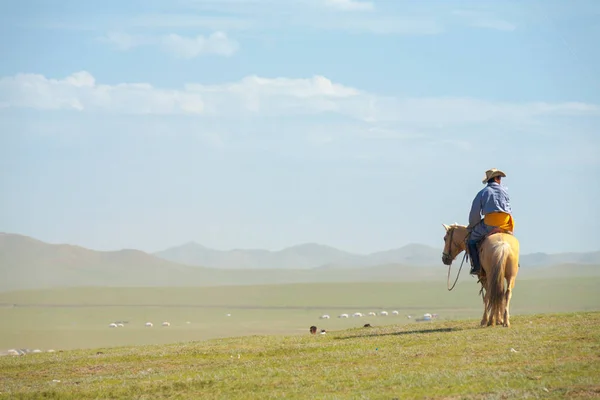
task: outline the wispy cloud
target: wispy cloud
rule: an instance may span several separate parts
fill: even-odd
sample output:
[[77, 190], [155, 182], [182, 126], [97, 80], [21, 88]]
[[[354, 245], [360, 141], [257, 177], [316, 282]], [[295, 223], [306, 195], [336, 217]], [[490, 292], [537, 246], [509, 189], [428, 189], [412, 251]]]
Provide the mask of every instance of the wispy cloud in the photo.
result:
[[110, 32], [100, 40], [110, 43], [123, 52], [139, 46], [156, 46], [181, 58], [194, 58], [206, 54], [212, 54], [224, 56], [232, 56], [239, 48], [239, 44], [234, 40], [228, 38], [226, 34], [222, 32], [216, 32], [206, 37], [201, 35], [194, 37], [187, 37], [174, 34], [170, 34], [162, 36], [133, 35], [116, 32]]
[[[521, 103], [496, 102], [470, 98], [417, 98], [385, 97], [333, 82], [322, 75], [309, 78], [271, 78], [248, 76], [239, 81], [223, 84], [209, 85], [189, 83], [180, 89], [161, 89], [146, 83], [125, 83], [110, 85], [98, 83], [89, 72], [82, 71], [61, 79], [53, 79], [37, 74], [20, 74], [0, 79], [0, 104], [4, 107], [29, 108], [47, 110], [75, 110], [83, 112], [106, 112], [118, 114], [154, 114], [158, 115], [185, 114], [221, 117], [246, 115], [267, 117], [318, 114], [335, 115], [371, 123], [399, 123], [406, 127], [427, 127], [434, 129], [444, 126], [484, 123], [494, 121], [501, 123], [522, 123], [542, 117], [563, 116], [600, 116], [600, 105], [574, 102], [558, 103], [535, 102]], [[374, 130], [373, 135], [398, 135], [415, 133], [411, 131]]]
[[247, 15], [226, 17], [204, 17], [191, 15], [173, 14], [148, 14], [134, 17], [124, 25], [137, 29], [205, 29], [248, 32], [255, 30], [265, 31], [270, 30], [275, 31], [287, 29], [308, 29], [320, 31], [335, 31], [393, 35], [429, 35], [443, 32], [443, 27], [437, 19], [418, 16], [382, 15], [370, 13], [345, 13], [332, 15], [319, 13], [293, 12], [277, 13], [271, 10], [269, 19], [262, 15], [251, 16]]
[[251, 17], [237, 14], [230, 16], [206, 16], [194, 14], [173, 13], [168, 13], [154, 14], [150, 13], [142, 14], [123, 19], [121, 25], [132, 28], [161, 29], [206, 29], [216, 31], [241, 31], [253, 29], [260, 27], [259, 21]]
[[480, 28], [504, 31], [513, 31], [517, 28], [515, 24], [485, 12], [472, 10], [457, 10], [452, 13], [464, 20], [470, 26]]
[[325, 4], [330, 7], [336, 9], [344, 11], [370, 11], [375, 8], [373, 3], [369, 1], [347, 0], [324, 0]]
[[425, 13], [418, 6], [396, 7], [386, 10], [377, 8], [374, 2], [362, 0], [258, 0], [238, 1], [228, 0], [218, 1], [208, 0], [204, 1], [182, 0], [171, 3], [167, 9], [160, 10], [150, 7], [141, 7], [133, 13], [122, 13], [111, 15], [76, 15], [62, 14], [51, 17], [39, 16], [11, 19], [12, 24], [34, 28], [81, 30], [104, 32], [143, 32], [167, 30], [174, 33], [182, 34], [182, 30], [201, 30], [230, 32], [277, 31], [296, 29], [306, 29], [393, 35], [428, 35], [443, 32], [440, 22], [442, 15], [434, 9]]

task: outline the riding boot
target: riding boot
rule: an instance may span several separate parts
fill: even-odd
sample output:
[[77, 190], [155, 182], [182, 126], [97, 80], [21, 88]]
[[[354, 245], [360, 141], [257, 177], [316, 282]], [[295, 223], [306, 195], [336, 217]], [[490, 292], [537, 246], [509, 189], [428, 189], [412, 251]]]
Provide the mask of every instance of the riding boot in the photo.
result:
[[477, 275], [481, 269], [478, 250], [477, 247], [477, 241], [473, 240], [469, 240], [468, 243], [469, 251], [469, 255], [471, 258], [472, 264], [471, 262], [472, 266], [470, 273], [472, 275]]

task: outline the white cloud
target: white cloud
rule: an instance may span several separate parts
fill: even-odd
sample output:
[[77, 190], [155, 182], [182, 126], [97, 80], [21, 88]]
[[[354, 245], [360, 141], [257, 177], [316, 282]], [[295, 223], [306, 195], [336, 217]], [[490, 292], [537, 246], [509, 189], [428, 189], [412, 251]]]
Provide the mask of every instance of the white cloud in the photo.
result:
[[365, 1], [349, 0], [324, 0], [326, 5], [330, 7], [345, 11], [369, 11], [374, 9], [374, 6], [372, 2]]
[[228, 38], [227, 35], [221, 32], [215, 32], [206, 38], [200, 35], [194, 38], [188, 38], [173, 34], [168, 35], [162, 39], [162, 44], [165, 49], [172, 52], [178, 56], [185, 58], [194, 58], [203, 53], [216, 54], [224, 56], [232, 56], [239, 48], [238, 43]]
[[199, 95], [182, 91], [157, 89], [146, 83], [126, 83], [114, 85], [97, 84], [94, 77], [86, 71], [82, 71], [73, 74], [64, 79], [50, 79], [38, 74], [19, 74], [15, 76], [0, 79], [0, 103], [13, 107], [29, 108], [45, 110], [107, 111], [116, 113], [135, 114], [165, 114], [188, 113], [201, 113], [204, 107], [203, 101]]
[[174, 54], [175, 56], [188, 59], [197, 57], [204, 54], [214, 54], [224, 56], [232, 56], [239, 48], [239, 44], [235, 41], [227, 37], [225, 33], [218, 31], [206, 37], [202, 35], [194, 37], [186, 37], [175, 34], [171, 34], [163, 36], [130, 35], [125, 33], [111, 32], [100, 40], [113, 44], [118, 49], [122, 51], [126, 51], [136, 47], [150, 45], [158, 46], [167, 52]]
[[138, 46], [142, 45], [149, 44], [148, 40], [145, 37], [137, 35], [133, 35], [117, 32], [110, 32], [105, 36], [99, 39], [102, 41], [114, 45], [117, 49], [122, 51], [126, 51]]
[[178, 90], [160, 89], [146, 83], [125, 83], [114, 85], [99, 84], [89, 72], [81, 71], [62, 79], [52, 79], [36, 74], [21, 74], [0, 79], [0, 106], [5, 107], [16, 107], [49, 110], [74, 110], [82, 112], [107, 112], [119, 114], [186, 114], [212, 116], [286, 116], [317, 114], [323, 113], [373, 123], [398, 123], [405, 127], [402, 131], [378, 130], [371, 132], [376, 136], [398, 136], [415, 134], [409, 127], [437, 129], [442, 126], [486, 123], [490, 121], [501, 123], [527, 123], [541, 117], [562, 116], [600, 116], [599, 105], [573, 102], [561, 103], [532, 102], [528, 103], [502, 103], [469, 98], [417, 98], [383, 97], [333, 82], [322, 76], [302, 79], [249, 76], [235, 82], [217, 85], [189, 84]]

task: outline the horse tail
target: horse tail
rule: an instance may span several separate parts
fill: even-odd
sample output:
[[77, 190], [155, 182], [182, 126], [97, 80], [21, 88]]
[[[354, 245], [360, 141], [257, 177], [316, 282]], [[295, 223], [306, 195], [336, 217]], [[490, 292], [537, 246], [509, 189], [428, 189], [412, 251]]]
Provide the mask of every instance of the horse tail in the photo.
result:
[[492, 252], [492, 259], [494, 263], [490, 276], [489, 285], [490, 296], [488, 306], [490, 321], [496, 321], [496, 317], [503, 309], [505, 298], [504, 282], [505, 268], [508, 256], [510, 253], [510, 244], [504, 241], [502, 241], [494, 245]]

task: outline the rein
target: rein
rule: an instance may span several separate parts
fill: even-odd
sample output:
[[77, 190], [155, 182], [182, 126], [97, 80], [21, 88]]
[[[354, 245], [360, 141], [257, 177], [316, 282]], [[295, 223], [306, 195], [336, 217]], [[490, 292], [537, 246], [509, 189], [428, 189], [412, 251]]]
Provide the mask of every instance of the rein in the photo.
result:
[[467, 257], [467, 254], [466, 251], [462, 261], [457, 275], [453, 285], [452, 286], [451, 288], [449, 285], [450, 279], [450, 275], [451, 265], [449, 265], [448, 272], [447, 285], [448, 291], [452, 291], [455, 286], [457, 282], [464, 263]]

